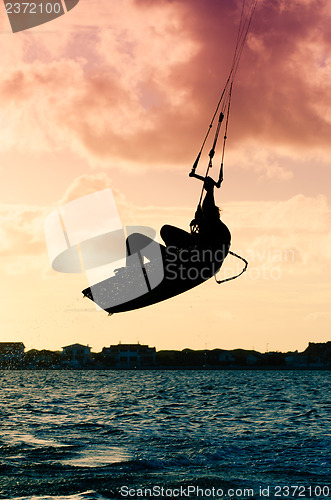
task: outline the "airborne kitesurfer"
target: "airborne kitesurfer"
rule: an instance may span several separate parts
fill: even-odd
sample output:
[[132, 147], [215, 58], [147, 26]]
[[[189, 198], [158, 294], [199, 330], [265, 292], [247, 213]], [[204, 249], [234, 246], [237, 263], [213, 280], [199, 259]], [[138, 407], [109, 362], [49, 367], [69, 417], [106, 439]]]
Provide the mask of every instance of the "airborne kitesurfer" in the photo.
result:
[[229, 230], [220, 219], [220, 209], [216, 206], [214, 196], [214, 187], [220, 188], [221, 182], [221, 175], [217, 183], [210, 176], [204, 177], [191, 172], [190, 177], [196, 177], [204, 182], [204, 188], [206, 192], [202, 205], [199, 205], [195, 214], [195, 217], [191, 223], [191, 228], [196, 227], [195, 231], [188, 232], [170, 225], [164, 225], [161, 229], [160, 234], [167, 247], [187, 248], [198, 247], [203, 248], [224, 246], [225, 256], [230, 246], [231, 236]]

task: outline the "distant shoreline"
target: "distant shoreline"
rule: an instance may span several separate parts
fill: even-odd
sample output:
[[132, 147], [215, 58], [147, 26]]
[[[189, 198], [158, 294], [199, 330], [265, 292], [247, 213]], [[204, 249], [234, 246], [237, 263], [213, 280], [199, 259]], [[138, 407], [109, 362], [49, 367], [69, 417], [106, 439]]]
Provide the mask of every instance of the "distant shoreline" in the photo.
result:
[[176, 370], [197, 370], [201, 371], [228, 370], [294, 370], [298, 371], [307, 370], [320, 370], [329, 371], [331, 367], [331, 341], [324, 343], [310, 343], [303, 353], [297, 351], [284, 353], [277, 351], [270, 351], [263, 353], [254, 350], [236, 349], [232, 350], [216, 349], [193, 350], [186, 348], [181, 351], [173, 350], [163, 350], [157, 351], [155, 347], [141, 344], [121, 344], [105, 347], [98, 353], [91, 352], [91, 347], [80, 344], [73, 344], [62, 348], [62, 352], [45, 350], [39, 351], [35, 349], [25, 352], [25, 347], [23, 343], [10, 343], [0, 342], [0, 370], [11, 370], [34, 371], [48, 370], [53, 371], [69, 371], [112, 370], [116, 371], [153, 370], [161, 371]]

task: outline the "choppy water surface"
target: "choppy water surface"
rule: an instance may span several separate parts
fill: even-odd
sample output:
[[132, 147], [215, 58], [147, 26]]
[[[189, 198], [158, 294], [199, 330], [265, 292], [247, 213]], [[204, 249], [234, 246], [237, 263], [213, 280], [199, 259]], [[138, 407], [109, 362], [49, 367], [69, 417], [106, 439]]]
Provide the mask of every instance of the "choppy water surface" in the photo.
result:
[[[227, 499], [229, 489], [253, 488], [255, 497], [238, 491], [232, 498], [262, 498], [258, 488], [271, 487], [269, 498], [331, 498], [330, 461], [331, 442], [330, 429], [330, 371], [82, 371], [60, 372], [1, 371], [0, 498], [74, 495], [74, 499], [124, 498], [122, 486], [133, 488], [132, 495], [140, 488], [151, 488], [155, 485], [166, 488], [197, 486], [207, 489], [222, 488]], [[278, 485], [302, 485], [301, 490], [280, 490], [277, 496], [273, 488]], [[324, 495], [329, 491], [312, 488], [329, 485], [330, 495]], [[201, 494], [192, 493], [189, 498], [202, 498]]]

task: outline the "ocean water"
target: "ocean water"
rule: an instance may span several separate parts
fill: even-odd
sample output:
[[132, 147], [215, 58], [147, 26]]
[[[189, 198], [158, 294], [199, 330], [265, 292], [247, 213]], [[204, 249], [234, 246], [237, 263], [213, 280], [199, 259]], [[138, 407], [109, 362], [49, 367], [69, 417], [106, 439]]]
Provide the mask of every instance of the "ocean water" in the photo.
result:
[[0, 498], [58, 497], [76, 500], [134, 498], [331, 498], [330, 371], [180, 371], [152, 371], [1, 371], [0, 440]]

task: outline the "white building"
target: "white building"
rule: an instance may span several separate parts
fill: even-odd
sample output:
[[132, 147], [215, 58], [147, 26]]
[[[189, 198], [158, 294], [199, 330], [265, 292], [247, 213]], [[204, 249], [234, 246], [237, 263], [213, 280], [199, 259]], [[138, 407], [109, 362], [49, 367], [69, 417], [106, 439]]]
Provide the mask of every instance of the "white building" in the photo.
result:
[[63, 352], [62, 353], [63, 358], [67, 361], [73, 364], [86, 364], [91, 358], [91, 347], [82, 345], [77, 343], [75, 344], [62, 347]]

